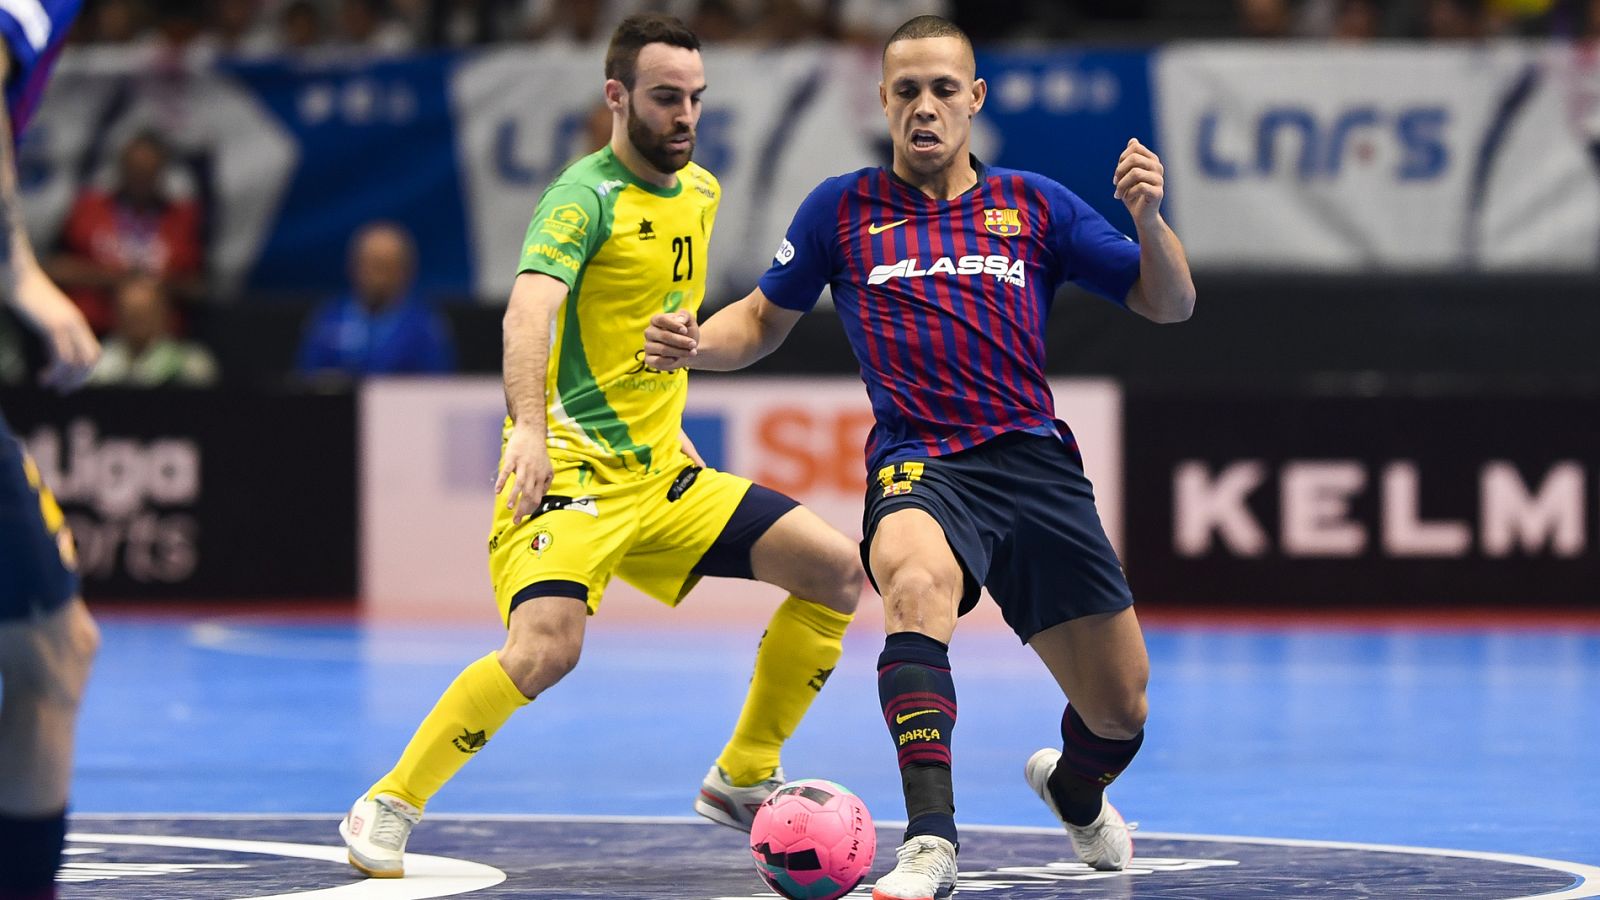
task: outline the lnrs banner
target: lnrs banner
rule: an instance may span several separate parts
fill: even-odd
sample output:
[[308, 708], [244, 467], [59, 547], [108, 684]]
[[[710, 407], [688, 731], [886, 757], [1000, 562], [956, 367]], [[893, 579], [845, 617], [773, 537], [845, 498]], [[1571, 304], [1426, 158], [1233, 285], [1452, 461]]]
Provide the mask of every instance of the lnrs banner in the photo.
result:
[[1575, 44], [1502, 44], [1420, 48], [1408, 45], [1354, 48], [1319, 45], [1192, 44], [1166, 48], [1156, 57], [1155, 98], [1170, 190], [1169, 209], [1195, 265], [1330, 271], [1594, 268], [1600, 265], [1600, 56]]

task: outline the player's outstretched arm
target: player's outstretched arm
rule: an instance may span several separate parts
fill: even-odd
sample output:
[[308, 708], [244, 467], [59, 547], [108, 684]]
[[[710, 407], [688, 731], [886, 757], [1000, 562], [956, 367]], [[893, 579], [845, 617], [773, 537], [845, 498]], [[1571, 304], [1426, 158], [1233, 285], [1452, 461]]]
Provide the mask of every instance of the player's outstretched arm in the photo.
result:
[[[51, 360], [41, 377], [41, 383], [61, 390], [70, 390], [84, 383], [99, 357], [100, 346], [80, 311], [47, 276], [37, 261], [23, 222], [17, 195], [13, 137], [8, 110], [0, 102], [0, 226], [8, 232], [0, 245], [0, 299], [12, 306], [43, 338]], [[0, 40], [0, 88], [11, 69], [10, 53]]]
[[553, 479], [553, 469], [547, 450], [547, 370], [552, 322], [568, 292], [567, 285], [555, 278], [535, 272], [524, 272], [517, 277], [503, 322], [503, 373], [508, 412], [513, 424], [505, 446], [494, 491], [513, 512], [514, 523], [534, 513]]
[[1140, 241], [1140, 275], [1126, 298], [1127, 308], [1155, 322], [1171, 323], [1185, 321], [1192, 315], [1196, 294], [1185, 252], [1178, 238], [1160, 215], [1160, 205], [1164, 196], [1164, 168], [1155, 153], [1142, 145], [1137, 139], [1130, 139], [1119, 160], [1113, 179], [1116, 197], [1122, 200], [1132, 215]]
[[668, 372], [682, 367], [725, 372], [741, 369], [768, 355], [782, 343], [803, 313], [774, 305], [758, 287], [748, 295], [716, 312], [703, 324], [696, 322], [692, 314], [681, 312], [656, 314], [645, 332], [645, 364]]

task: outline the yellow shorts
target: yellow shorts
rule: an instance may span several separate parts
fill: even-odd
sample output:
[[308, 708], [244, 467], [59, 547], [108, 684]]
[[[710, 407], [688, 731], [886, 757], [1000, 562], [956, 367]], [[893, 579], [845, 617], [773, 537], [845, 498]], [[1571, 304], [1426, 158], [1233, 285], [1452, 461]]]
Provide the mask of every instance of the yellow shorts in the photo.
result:
[[[657, 474], [619, 483], [592, 478], [576, 464], [555, 459], [555, 477], [536, 515], [513, 526], [504, 493], [497, 499], [489, 546], [489, 566], [500, 614], [507, 623], [513, 606], [530, 596], [573, 596], [586, 602], [591, 616], [597, 610], [606, 585], [614, 574], [657, 600], [676, 606], [703, 574], [749, 576], [748, 571], [720, 571], [697, 567], [725, 530], [740, 532], [741, 547], [717, 549], [748, 554], [748, 547], [778, 517], [798, 504], [741, 477], [711, 469], [699, 469], [686, 457]], [[755, 511], [740, 506], [754, 486]], [[737, 511], [743, 521], [739, 528], [729, 526]]]

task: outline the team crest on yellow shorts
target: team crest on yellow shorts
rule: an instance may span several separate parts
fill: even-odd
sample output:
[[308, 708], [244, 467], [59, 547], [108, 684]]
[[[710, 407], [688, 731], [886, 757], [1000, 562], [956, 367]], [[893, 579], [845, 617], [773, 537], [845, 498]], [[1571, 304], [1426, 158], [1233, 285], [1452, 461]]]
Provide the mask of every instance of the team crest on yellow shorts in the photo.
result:
[[1009, 237], [1021, 234], [1022, 226], [1018, 210], [1009, 208], [993, 208], [984, 210], [984, 226], [990, 233], [1000, 236]]
[[528, 548], [538, 557], [542, 557], [542, 555], [553, 543], [553, 537], [549, 531], [545, 530], [539, 530], [533, 535]]

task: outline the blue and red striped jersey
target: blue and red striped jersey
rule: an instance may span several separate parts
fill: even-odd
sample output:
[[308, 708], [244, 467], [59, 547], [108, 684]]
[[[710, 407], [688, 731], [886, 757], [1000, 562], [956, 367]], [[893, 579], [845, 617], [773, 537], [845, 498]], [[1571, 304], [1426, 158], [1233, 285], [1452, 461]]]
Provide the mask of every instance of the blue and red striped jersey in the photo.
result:
[[868, 471], [908, 458], [941, 456], [971, 448], [1010, 431], [1056, 436], [1075, 444], [1069, 428], [1057, 420], [1045, 372], [1045, 325], [1056, 290], [1068, 280], [1121, 305], [1139, 275], [1139, 247], [1067, 188], [1036, 173], [982, 166], [975, 187], [953, 200], [934, 200], [884, 168], [869, 168], [823, 181], [800, 206], [771, 266], [758, 285], [776, 305], [802, 312], [811, 310], [826, 285], [857, 357], [876, 420], [866, 445]]
[[72, 21], [79, 11], [81, 0], [0, 0], [0, 35], [4, 36], [12, 66], [6, 81], [6, 101], [13, 138], [21, 135], [37, 107], [52, 68], [63, 46]]

